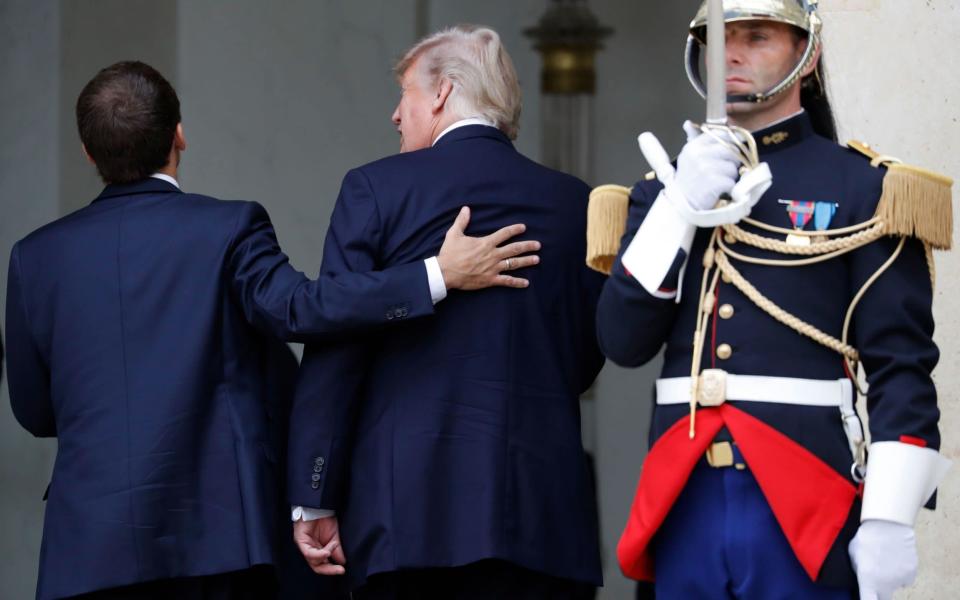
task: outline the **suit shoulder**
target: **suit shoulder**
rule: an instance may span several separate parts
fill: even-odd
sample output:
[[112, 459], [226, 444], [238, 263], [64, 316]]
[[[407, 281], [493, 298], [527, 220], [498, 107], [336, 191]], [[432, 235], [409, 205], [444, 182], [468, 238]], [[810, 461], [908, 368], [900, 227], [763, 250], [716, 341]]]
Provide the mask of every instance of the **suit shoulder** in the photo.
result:
[[551, 168], [540, 163], [518, 152], [516, 154], [522, 165], [526, 167], [533, 176], [553, 189], [563, 190], [569, 194], [574, 194], [582, 196], [586, 199], [590, 192], [591, 188], [587, 183], [574, 175]]
[[203, 213], [212, 218], [234, 220], [262, 214], [267, 215], [265, 207], [260, 203], [255, 201], [236, 199], [221, 199], [200, 194], [188, 193], [179, 197], [177, 201], [185, 208], [194, 213]]
[[405, 171], [410, 168], [429, 160], [431, 156], [436, 156], [436, 150], [432, 147], [414, 151], [392, 154], [356, 167], [347, 172], [347, 177], [352, 173], [362, 173], [368, 177], [376, 177], [385, 174], [392, 174]]
[[557, 184], [588, 194], [591, 188], [588, 184], [578, 177], [571, 174], [552, 169], [534, 161], [527, 159], [539, 168], [545, 177], [549, 177]]
[[17, 244], [23, 249], [28, 249], [33, 247], [44, 246], [59, 239], [65, 231], [67, 231], [73, 226], [74, 222], [82, 220], [90, 209], [90, 205], [78, 209], [54, 220], [39, 227], [22, 238]]

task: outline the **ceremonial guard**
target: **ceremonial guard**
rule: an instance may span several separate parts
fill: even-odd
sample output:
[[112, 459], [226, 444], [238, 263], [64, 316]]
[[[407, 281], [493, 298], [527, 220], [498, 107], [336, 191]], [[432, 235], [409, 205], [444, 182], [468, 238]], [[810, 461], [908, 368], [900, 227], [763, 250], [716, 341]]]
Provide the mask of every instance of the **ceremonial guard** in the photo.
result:
[[[858, 587], [862, 598], [890, 598], [895, 589], [912, 583], [918, 566], [913, 526], [920, 507], [928, 505], [950, 462], [939, 454], [937, 394], [930, 375], [940, 356], [932, 338], [933, 249], [950, 248], [950, 179], [878, 154], [864, 144], [839, 145], [823, 79], [819, 17], [816, 0], [713, 0], [701, 7], [692, 24], [686, 52], [688, 76], [707, 101], [707, 120], [703, 125], [684, 124], [689, 139], [673, 165], [652, 134], [641, 135], [641, 151], [655, 170], [631, 189], [606, 185], [594, 191], [589, 209], [588, 264], [610, 273], [598, 306], [598, 333], [604, 354], [622, 366], [641, 366], [667, 345], [653, 412], [650, 447], [617, 556], [625, 575], [654, 582], [657, 598], [850, 598]], [[857, 394], [865, 395], [869, 421], [869, 445], [854, 407]]]

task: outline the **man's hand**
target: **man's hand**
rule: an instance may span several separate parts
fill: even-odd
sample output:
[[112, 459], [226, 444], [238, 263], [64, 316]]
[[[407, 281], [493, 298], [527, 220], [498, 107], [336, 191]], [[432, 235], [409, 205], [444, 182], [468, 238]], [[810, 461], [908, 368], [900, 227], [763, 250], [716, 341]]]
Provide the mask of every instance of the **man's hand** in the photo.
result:
[[869, 519], [862, 522], [857, 533], [849, 545], [849, 552], [858, 580], [861, 600], [890, 600], [895, 590], [912, 584], [917, 574], [918, 560], [914, 530], [910, 526], [890, 521]]
[[307, 521], [297, 521], [293, 523], [293, 534], [294, 540], [310, 567], [315, 573], [323, 575], [341, 575], [345, 573], [344, 565], [346, 561], [340, 542], [338, 530], [338, 522], [336, 516]]
[[688, 120], [683, 126], [688, 138], [677, 159], [677, 166], [672, 186], [692, 210], [698, 211], [712, 209], [722, 195], [730, 192], [737, 180], [740, 163], [735, 153], [727, 146], [713, 135], [703, 134]]
[[526, 225], [518, 224], [505, 227], [487, 236], [478, 238], [466, 236], [465, 231], [470, 219], [470, 209], [464, 206], [446, 235], [438, 256], [438, 261], [447, 289], [475, 290], [495, 286], [526, 288], [529, 284], [528, 280], [503, 274], [503, 272], [539, 264], [539, 257], [535, 255], [523, 256], [519, 255], [540, 250], [540, 243], [536, 241], [514, 242], [501, 247], [504, 242], [524, 232]]

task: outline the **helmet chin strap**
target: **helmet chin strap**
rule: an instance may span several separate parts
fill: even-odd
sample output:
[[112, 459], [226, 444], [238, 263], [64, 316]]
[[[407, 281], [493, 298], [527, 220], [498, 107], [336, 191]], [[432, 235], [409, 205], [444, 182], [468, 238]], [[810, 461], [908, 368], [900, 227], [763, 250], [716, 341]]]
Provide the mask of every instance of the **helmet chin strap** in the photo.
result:
[[[761, 103], [769, 100], [788, 89], [801, 78], [804, 71], [813, 63], [820, 45], [820, 37], [815, 27], [808, 34], [808, 42], [803, 54], [793, 70], [780, 82], [768, 91], [749, 94], [728, 94], [726, 103]], [[706, 89], [699, 71], [700, 58], [702, 49], [700, 44], [693, 35], [688, 35], [685, 53], [685, 66], [688, 79], [701, 97], [706, 98]]]

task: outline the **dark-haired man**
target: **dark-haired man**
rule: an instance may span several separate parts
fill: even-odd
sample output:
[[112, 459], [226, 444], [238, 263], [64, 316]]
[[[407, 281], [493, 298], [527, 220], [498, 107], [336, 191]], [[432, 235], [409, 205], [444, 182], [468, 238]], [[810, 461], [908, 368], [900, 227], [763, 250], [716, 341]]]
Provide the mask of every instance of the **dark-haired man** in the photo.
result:
[[270, 421], [282, 420], [282, 383], [275, 378], [291, 362], [276, 339], [312, 339], [347, 329], [391, 324], [430, 314], [448, 288], [478, 288], [493, 285], [523, 286], [525, 281], [500, 274], [503, 268], [530, 265], [535, 257], [515, 257], [537, 246], [531, 241], [496, 247], [523, 227], [506, 228], [484, 239], [463, 236], [467, 215], [459, 217], [438, 257], [379, 271], [308, 279], [288, 265], [264, 208], [254, 202], [228, 202], [181, 192], [175, 177], [185, 142], [176, 92], [157, 71], [140, 62], [123, 62], [104, 69], [87, 84], [77, 102], [77, 120], [84, 149], [108, 186], [90, 205], [29, 235], [12, 249], [7, 300], [9, 387], [15, 417], [34, 435], [58, 437], [58, 450], [47, 503], [37, 596], [42, 600], [89, 594], [90, 598], [269, 598], [273, 593], [272, 563], [280, 487], [275, 468], [283, 444]]
[[[949, 194], [926, 194], [939, 183], [915, 170], [884, 168], [862, 155], [871, 152], [838, 145], [819, 60], [820, 22], [815, 0], [722, 2], [726, 31], [726, 112], [740, 142], [755, 140], [756, 148], [732, 148], [730, 130], [686, 125], [689, 138], [673, 168], [647, 136], [642, 143], [656, 173], [632, 187], [626, 235], [598, 305], [598, 330], [602, 350], [619, 365], [637, 366], [651, 359], [666, 345], [664, 365], [656, 386], [650, 448], [618, 554], [623, 571], [632, 578], [654, 582], [657, 598], [750, 598], [849, 599], [858, 587], [862, 599], [889, 599], [896, 588], [910, 584], [918, 567], [913, 522], [950, 463], [939, 455], [937, 394], [930, 376], [939, 356], [932, 338], [930, 248], [949, 246], [927, 208], [946, 195], [944, 210], [949, 212]], [[702, 91], [696, 58], [702, 44], [717, 43], [705, 37], [706, 10], [703, 6], [691, 26], [687, 56], [692, 83]], [[870, 434], [869, 454], [854, 404], [858, 364], [867, 372]], [[748, 188], [765, 171], [769, 188]], [[717, 205], [726, 192], [733, 202]]]

